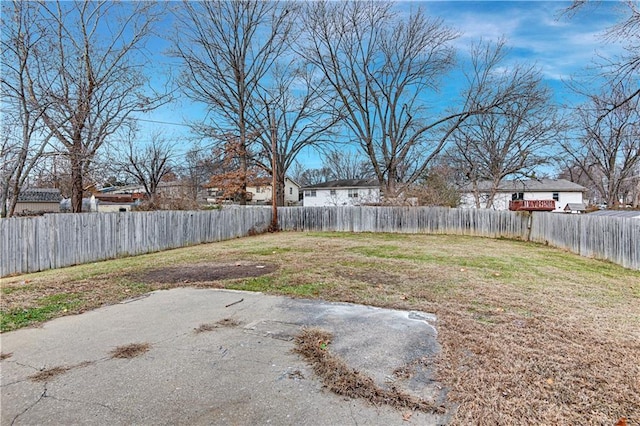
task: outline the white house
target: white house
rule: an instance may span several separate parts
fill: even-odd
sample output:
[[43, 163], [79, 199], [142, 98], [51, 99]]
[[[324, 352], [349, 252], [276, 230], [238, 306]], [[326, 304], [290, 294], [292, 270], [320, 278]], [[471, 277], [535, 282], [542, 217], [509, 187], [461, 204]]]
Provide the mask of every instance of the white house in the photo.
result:
[[303, 188], [303, 206], [354, 206], [380, 203], [382, 199], [380, 186], [377, 180], [340, 180], [330, 181], [309, 186]]
[[[550, 206], [548, 210], [556, 212], [564, 212], [567, 204], [583, 204], [583, 195], [587, 188], [563, 179], [533, 179], [531, 180], [514, 180], [504, 181], [500, 184], [494, 197], [492, 209], [497, 210], [508, 210], [511, 201], [543, 201]], [[472, 185], [467, 185], [462, 189], [460, 207], [465, 208], [476, 208], [476, 194]], [[479, 182], [477, 192], [481, 208], [486, 208], [490, 194], [491, 182]]]
[[[248, 182], [246, 187], [248, 204], [271, 204], [272, 196], [272, 179], [266, 178], [258, 178]], [[299, 200], [300, 186], [290, 178], [285, 177], [285, 188], [284, 201], [286, 206], [298, 205]], [[220, 203], [223, 196], [223, 191], [215, 187], [208, 187], [208, 193], [207, 202], [212, 203]], [[228, 197], [227, 201], [231, 200], [235, 197]]]
[[[271, 203], [273, 190], [270, 179], [268, 184], [250, 183], [247, 186], [247, 192], [252, 193], [251, 203], [264, 204]], [[286, 176], [285, 181], [285, 186], [284, 201], [286, 206], [296, 205], [299, 201], [299, 197], [300, 185]]]

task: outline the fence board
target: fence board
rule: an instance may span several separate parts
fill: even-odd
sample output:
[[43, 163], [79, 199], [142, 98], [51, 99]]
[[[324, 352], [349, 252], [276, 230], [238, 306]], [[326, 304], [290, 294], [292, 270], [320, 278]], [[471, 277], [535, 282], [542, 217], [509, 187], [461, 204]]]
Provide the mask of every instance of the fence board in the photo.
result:
[[[270, 208], [250, 207], [225, 209], [218, 211], [191, 211], [125, 212], [78, 214], [55, 214], [34, 218], [18, 218], [0, 219], [0, 276], [30, 272], [113, 258], [235, 238], [266, 230], [271, 220]], [[378, 232], [448, 234], [529, 240], [565, 249], [584, 256], [608, 260], [632, 269], [640, 270], [640, 219], [557, 214], [537, 212], [531, 217], [521, 213], [478, 209], [458, 209], [415, 207], [285, 207], [278, 210], [279, 227], [285, 231]]]

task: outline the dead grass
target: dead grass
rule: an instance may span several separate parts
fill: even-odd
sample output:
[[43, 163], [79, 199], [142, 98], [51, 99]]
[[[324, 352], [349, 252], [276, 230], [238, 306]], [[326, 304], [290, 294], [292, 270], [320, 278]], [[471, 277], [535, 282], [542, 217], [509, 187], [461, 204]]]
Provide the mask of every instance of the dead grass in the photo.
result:
[[[628, 425], [640, 425], [640, 272], [627, 270], [609, 263], [581, 257], [552, 248], [520, 242], [454, 236], [312, 233], [276, 233], [136, 257], [5, 279], [2, 284], [2, 313], [37, 307], [43, 297], [72, 292], [80, 303], [66, 311], [56, 311], [52, 316], [66, 315], [129, 298], [149, 291], [186, 285], [202, 287], [258, 289], [262, 292], [368, 304], [375, 306], [431, 312], [438, 316], [438, 338], [442, 348], [436, 367], [437, 378], [448, 390], [448, 402], [458, 406], [453, 419], [453, 424], [614, 424], [624, 416]], [[220, 265], [240, 262], [275, 265], [274, 272], [262, 277], [183, 283], [154, 283], [139, 279], [149, 270], [167, 267]], [[410, 370], [397, 374], [412, 374]]]
[[296, 345], [294, 351], [302, 356], [311, 366], [315, 374], [320, 377], [326, 387], [336, 394], [355, 399], [363, 399], [374, 405], [388, 405], [398, 409], [436, 413], [443, 413], [445, 409], [436, 406], [432, 403], [403, 392], [394, 387], [383, 389], [376, 385], [372, 379], [356, 370], [349, 368], [344, 361], [330, 352], [329, 347], [332, 337], [330, 333], [319, 329], [304, 329], [295, 339]]
[[29, 377], [29, 379], [35, 382], [46, 382], [51, 380], [74, 369], [85, 367], [93, 363], [90, 361], [86, 361], [72, 366], [58, 366], [42, 370], [35, 374]]
[[220, 320], [215, 323], [205, 323], [201, 325], [194, 329], [195, 333], [199, 334], [200, 333], [213, 331], [219, 328], [224, 327], [235, 327], [241, 324], [237, 320], [229, 318], [225, 318]]
[[125, 359], [129, 359], [137, 357], [142, 355], [150, 350], [151, 346], [149, 343], [133, 343], [128, 345], [120, 346], [111, 351], [110, 354], [111, 358]]

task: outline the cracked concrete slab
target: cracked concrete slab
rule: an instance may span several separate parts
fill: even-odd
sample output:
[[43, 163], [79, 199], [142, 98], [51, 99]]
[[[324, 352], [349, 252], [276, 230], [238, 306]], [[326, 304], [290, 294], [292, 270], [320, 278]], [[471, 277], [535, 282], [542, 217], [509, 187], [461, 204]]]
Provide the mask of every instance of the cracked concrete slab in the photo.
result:
[[[41, 327], [6, 333], [1, 336], [2, 352], [14, 354], [0, 362], [1, 420], [2, 425], [39, 424], [180, 424], [251, 425], [255, 424], [310, 425], [446, 424], [448, 415], [413, 412], [407, 422], [402, 411], [387, 406], [371, 406], [366, 401], [343, 398], [328, 391], [301, 357], [292, 352], [295, 336], [305, 327], [319, 327], [334, 334], [329, 350], [341, 357], [349, 366], [370, 376], [382, 387], [395, 386], [420, 397], [443, 403], [446, 392], [432, 378], [431, 363], [439, 349], [434, 316], [426, 313], [389, 310], [357, 305], [269, 296], [263, 294], [222, 290], [180, 288], [152, 293], [147, 297], [48, 322]], [[116, 359], [109, 356], [113, 349], [134, 343], [148, 343], [149, 350], [134, 358]], [[42, 382], [36, 382], [31, 378], [35, 373], [55, 367], [71, 368]]]

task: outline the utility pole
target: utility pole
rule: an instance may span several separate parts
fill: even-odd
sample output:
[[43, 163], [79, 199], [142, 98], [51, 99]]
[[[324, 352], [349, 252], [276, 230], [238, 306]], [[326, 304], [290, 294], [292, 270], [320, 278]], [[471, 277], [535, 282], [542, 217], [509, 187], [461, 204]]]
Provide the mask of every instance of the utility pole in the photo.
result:
[[270, 228], [272, 232], [278, 231], [278, 221], [277, 198], [277, 136], [275, 119], [275, 115], [272, 110], [269, 116], [272, 157], [271, 161], [272, 165], [272, 220]]

